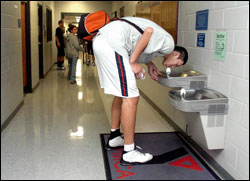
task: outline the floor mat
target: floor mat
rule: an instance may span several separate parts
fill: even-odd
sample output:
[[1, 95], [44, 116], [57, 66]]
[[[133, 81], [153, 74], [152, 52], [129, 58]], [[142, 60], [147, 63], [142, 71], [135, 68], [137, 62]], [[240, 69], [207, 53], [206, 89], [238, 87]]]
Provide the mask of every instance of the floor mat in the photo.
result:
[[123, 149], [118, 149], [110, 151], [106, 151], [105, 144], [108, 140], [109, 134], [100, 134], [106, 174], [107, 180], [220, 180], [219, 178], [199, 157], [178, 135], [177, 133], [173, 132], [164, 133], [160, 132], [161, 133], [135, 133], [135, 143], [143, 149], [142, 152], [147, 152], [155, 155], [151, 161], [144, 164], [129, 166], [120, 166], [120, 160]]

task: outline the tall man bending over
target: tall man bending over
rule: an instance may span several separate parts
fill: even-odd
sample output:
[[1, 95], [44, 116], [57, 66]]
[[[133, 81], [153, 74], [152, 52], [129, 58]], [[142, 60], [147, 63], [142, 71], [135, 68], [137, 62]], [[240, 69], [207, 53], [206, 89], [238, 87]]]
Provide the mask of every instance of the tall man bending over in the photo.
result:
[[[112, 107], [111, 133], [106, 146], [107, 149], [113, 149], [124, 145], [124, 150], [120, 161], [121, 165], [128, 165], [149, 162], [154, 157], [149, 153], [143, 153], [136, 149], [134, 138], [136, 115], [137, 107], [139, 99], [139, 91], [136, 84], [136, 79], [139, 79], [144, 72], [139, 63], [143, 63], [147, 65], [149, 74], [153, 80], [157, 81], [161, 74], [157, 68], [152, 62], [155, 57], [160, 56], [164, 58], [162, 64], [167, 67], [174, 67], [183, 65], [187, 62], [188, 56], [186, 49], [175, 45], [172, 36], [157, 24], [147, 19], [135, 17], [124, 17], [123, 19], [130, 21], [144, 31], [143, 35], [134, 27], [126, 22], [118, 20], [111, 22], [99, 30], [93, 41], [93, 48], [96, 59], [96, 62], [101, 88], [104, 88], [104, 93], [114, 95]], [[121, 136], [120, 129], [120, 123], [122, 124], [124, 135], [124, 140]]]

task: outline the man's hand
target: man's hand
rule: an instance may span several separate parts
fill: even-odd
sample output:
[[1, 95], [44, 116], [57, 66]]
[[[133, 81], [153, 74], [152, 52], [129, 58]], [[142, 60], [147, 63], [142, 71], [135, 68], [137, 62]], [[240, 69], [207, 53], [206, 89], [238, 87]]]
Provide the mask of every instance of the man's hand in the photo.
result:
[[159, 71], [157, 67], [151, 62], [145, 65], [149, 66], [148, 67], [148, 72], [152, 79], [156, 81], [158, 81], [158, 76], [162, 76], [162, 75]]
[[139, 80], [141, 76], [142, 73], [145, 77], [145, 72], [143, 72], [143, 70], [141, 66], [137, 63], [130, 63], [131, 68], [134, 73], [135, 73], [136, 79], [138, 79]]
[[57, 43], [57, 47], [59, 48], [60, 47], [60, 43], [58, 41]]

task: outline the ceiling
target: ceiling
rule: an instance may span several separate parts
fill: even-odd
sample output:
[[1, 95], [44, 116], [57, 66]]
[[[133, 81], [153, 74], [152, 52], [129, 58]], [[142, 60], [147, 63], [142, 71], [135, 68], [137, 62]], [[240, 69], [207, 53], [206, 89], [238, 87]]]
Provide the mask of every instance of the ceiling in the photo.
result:
[[61, 19], [63, 19], [65, 23], [69, 24], [70, 23], [74, 23], [72, 24], [78, 23], [76, 19], [76, 17], [81, 17], [81, 15], [86, 14], [88, 13], [76, 13], [62, 12], [61, 15]]

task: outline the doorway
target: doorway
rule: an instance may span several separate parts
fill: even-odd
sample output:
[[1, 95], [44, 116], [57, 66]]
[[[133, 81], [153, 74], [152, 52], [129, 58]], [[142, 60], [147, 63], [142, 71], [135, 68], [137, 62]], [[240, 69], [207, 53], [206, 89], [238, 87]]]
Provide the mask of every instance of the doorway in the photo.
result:
[[24, 88], [27, 84], [27, 78], [26, 63], [26, 35], [25, 28], [26, 30], [25, 26], [26, 22], [25, 21], [26, 17], [25, 19], [25, 4], [23, 1], [21, 4], [21, 18], [22, 24], [21, 22], [22, 28], [22, 55], [23, 71], [23, 86]]
[[23, 72], [23, 83], [24, 93], [32, 93], [32, 88], [31, 69], [31, 52], [30, 33], [30, 5], [29, 1], [24, 1], [26, 2], [21, 2], [21, 12], [22, 38], [22, 54]]
[[38, 37], [39, 53], [39, 79], [44, 78], [43, 63], [43, 6], [39, 4], [38, 5], [38, 28], [39, 32]]

